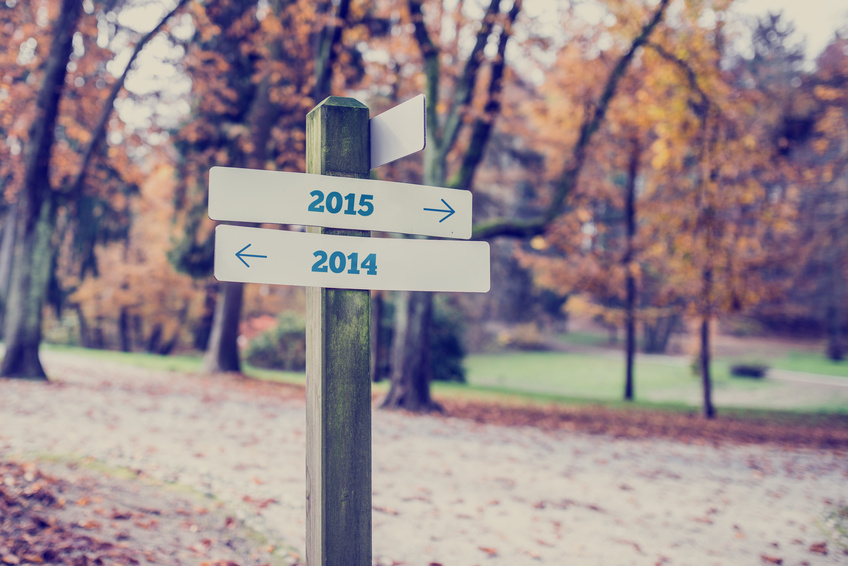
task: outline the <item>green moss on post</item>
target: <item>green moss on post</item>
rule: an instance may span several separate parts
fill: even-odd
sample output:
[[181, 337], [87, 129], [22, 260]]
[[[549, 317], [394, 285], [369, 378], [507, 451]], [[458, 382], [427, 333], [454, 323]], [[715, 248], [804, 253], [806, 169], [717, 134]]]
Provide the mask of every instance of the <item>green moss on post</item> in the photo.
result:
[[[306, 551], [308, 566], [370, 566], [372, 552], [370, 338], [370, 300], [368, 291], [313, 288], [307, 288], [307, 447], [306, 466], [307, 470]], [[366, 106], [351, 98], [329, 97], [308, 113], [306, 122], [307, 173], [368, 179], [370, 172], [369, 112]], [[369, 237], [371, 232], [309, 228], [314, 232]]]

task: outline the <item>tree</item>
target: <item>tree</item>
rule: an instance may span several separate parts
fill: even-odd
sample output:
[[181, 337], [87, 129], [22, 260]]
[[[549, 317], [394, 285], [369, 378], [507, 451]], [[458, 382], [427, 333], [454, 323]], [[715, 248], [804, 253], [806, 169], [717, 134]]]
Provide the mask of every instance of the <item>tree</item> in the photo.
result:
[[669, 122], [659, 133], [653, 164], [658, 174], [652, 182], [664, 197], [655, 209], [659, 222], [652, 223], [652, 237], [669, 243], [667, 259], [679, 294], [691, 296], [690, 311], [699, 321], [699, 347], [698, 362], [703, 388], [703, 415], [708, 418], [716, 416], [712, 399], [710, 326], [718, 316], [742, 310], [777, 295], [780, 290], [770, 273], [770, 267], [784, 261], [793, 241], [791, 220], [795, 207], [794, 198], [779, 190], [785, 164], [770, 136], [780, 118], [779, 107], [758, 88], [745, 88], [733, 71], [723, 72], [722, 31], [720, 27], [684, 52], [665, 43], [652, 46], [656, 55], [668, 63], [682, 82], [683, 105], [670, 103], [667, 107], [679, 110], [668, 114]]
[[[3, 377], [47, 378], [38, 356], [38, 349], [41, 339], [42, 309], [46, 301], [49, 283], [63, 224], [73, 222], [62, 206], [79, 195], [86, 186], [86, 179], [93, 158], [101, 149], [113, 104], [135, 58], [144, 45], [185, 2], [180, 2], [153, 31], [139, 40], [126, 68], [100, 102], [92, 130], [72, 131], [64, 118], [69, 110], [61, 101], [68, 90], [69, 67], [79, 69], [91, 64], [86, 55], [102, 56], [105, 52], [86, 45], [84, 35], [76, 33], [93, 22], [94, 14], [83, 15], [81, 2], [66, 0], [48, 9], [58, 9], [48, 36], [46, 26], [38, 23], [40, 7], [17, 4], [3, 11], [2, 17], [23, 20], [19, 53], [49, 39], [50, 49], [42, 62], [36, 50], [27, 57], [32, 63], [31, 78], [40, 77], [40, 84], [31, 113], [29, 128], [23, 142], [20, 189], [16, 191], [18, 216], [5, 320], [6, 353], [0, 371]], [[85, 85], [85, 79], [79, 76], [73, 82], [76, 92]], [[65, 138], [57, 139], [57, 125], [64, 127]], [[78, 156], [78, 165], [71, 165], [72, 156]], [[90, 87], [85, 96], [94, 95], [97, 91]]]
[[52, 153], [60, 100], [64, 89], [68, 62], [73, 50], [72, 40], [82, 11], [80, 3], [73, 0], [64, 0], [54, 27], [50, 51], [45, 62], [43, 79], [37, 96], [35, 114], [30, 126], [24, 152], [23, 179], [18, 203], [19, 223], [16, 233], [11, 284], [6, 305], [6, 351], [0, 371], [2, 377], [21, 377], [47, 379], [38, 356], [38, 349], [41, 339], [41, 309], [45, 302], [51, 260], [50, 229], [55, 219], [55, 205], [50, 179]]
[[[477, 224], [472, 232], [475, 239], [489, 239], [497, 237], [530, 238], [543, 233], [548, 225], [562, 213], [567, 198], [574, 188], [585, 161], [590, 142], [604, 120], [609, 105], [636, 52], [646, 41], [662, 19], [669, 2], [662, 0], [615, 63], [597, 101], [584, 116], [579, 127], [578, 139], [571, 151], [571, 157], [554, 186], [554, 194], [544, 212], [537, 217], [528, 219], [500, 218]], [[426, 359], [421, 359], [416, 363], [406, 363], [406, 356], [425, 353], [426, 333], [418, 331], [399, 332], [396, 328], [392, 389], [384, 402], [383, 407], [400, 407], [416, 411], [425, 411], [438, 408], [429, 397], [429, 378]], [[436, 113], [438, 106], [432, 101], [438, 99], [430, 91], [438, 86], [436, 79], [440, 76], [439, 53], [428, 33], [420, 8], [420, 3], [410, 1], [410, 13], [415, 24], [416, 38], [425, 61], [424, 66], [427, 79], [428, 105], [428, 131], [432, 132], [440, 125]], [[483, 145], [462, 153], [463, 164], [453, 178], [456, 182], [453, 186], [470, 186], [461, 182], [470, 183], [482, 156]], [[427, 307], [418, 308], [414, 301], [428, 299], [411, 294], [407, 305], [397, 309], [411, 314], [399, 313], [398, 324], [413, 324], [416, 330], [427, 320]], [[425, 156], [425, 183], [429, 175], [446, 175], [446, 162], [439, 158], [439, 153], [431, 149], [431, 153]], [[488, 139], [494, 114], [489, 114], [472, 130], [481, 134], [470, 139], [484, 141]], [[447, 132], [454, 132], [450, 127], [459, 119], [454, 110], [449, 110], [443, 126]], [[486, 17], [478, 32], [476, 46], [485, 45], [485, 32], [491, 15]], [[479, 64], [471, 55], [460, 77], [465, 77]], [[436, 147], [451, 149], [455, 137], [446, 135]], [[474, 90], [470, 88], [466, 91], [456, 89], [454, 100], [464, 100], [465, 94]], [[502, 91], [500, 86], [492, 95], [488, 100], [497, 101]], [[497, 2], [489, 4], [489, 10], [493, 15], [500, 8]], [[496, 57], [497, 65], [503, 65], [504, 57]], [[500, 112], [500, 104], [496, 103], [491, 108]], [[501, 40], [507, 39], [505, 30], [500, 36]], [[410, 372], [399, 368], [413, 368]], [[493, 71], [491, 76], [499, 76]]]
[[[506, 48], [521, 7], [521, 0], [515, 0], [508, 11], [502, 13], [499, 0], [491, 0], [475, 34], [473, 47], [453, 82], [452, 96], [447, 102], [442, 99], [442, 79], [445, 74], [442, 64], [442, 48], [438, 46], [430, 27], [440, 23], [438, 19], [428, 24], [422, 0], [409, 0], [407, 6], [414, 32], [414, 37], [422, 58], [425, 78], [426, 112], [428, 143], [425, 149], [423, 181], [426, 185], [457, 187], [470, 187], [493, 127], [493, 122], [500, 111]], [[429, 332], [433, 311], [432, 294], [419, 292], [399, 292], [395, 302], [395, 327], [392, 348], [392, 370], [390, 391], [381, 405], [386, 408], [399, 408], [422, 412], [440, 409], [430, 396], [429, 389], [431, 366], [429, 358], [430, 344]], [[464, 129], [469, 137], [464, 145], [461, 161], [452, 178], [448, 181], [448, 155], [458, 147]], [[488, 82], [483, 95], [482, 112], [474, 115], [472, 108], [475, 92], [480, 82], [484, 62], [488, 63]], [[486, 45], [491, 41], [497, 46], [495, 53], [488, 61], [485, 56]], [[452, 17], [461, 22], [463, 4], [458, 4]], [[440, 113], [442, 105], [447, 109]]]
[[812, 125], [806, 150], [796, 152], [804, 167], [804, 175], [808, 190], [802, 204], [802, 219], [806, 240], [809, 244], [805, 269], [799, 271], [800, 287], [818, 300], [811, 305], [823, 321], [827, 338], [825, 355], [832, 361], [844, 360], [848, 346], [844, 334], [848, 316], [848, 241], [845, 228], [848, 223], [848, 96], [844, 93], [848, 83], [848, 39], [837, 37], [823, 52], [817, 62], [817, 69], [808, 82], [814, 105]]
[[[317, 3], [298, 0], [271, 2], [267, 14], [260, 2], [242, 2], [219, 0], [194, 9], [197, 33], [196, 48], [189, 60], [189, 72], [193, 80], [194, 111], [177, 135], [177, 146], [182, 159], [178, 168], [182, 187], [178, 195], [184, 211], [178, 220], [184, 227], [186, 236], [170, 256], [177, 266], [196, 277], [209, 276], [212, 266], [212, 225], [205, 218], [207, 172], [212, 165], [258, 168], [274, 167], [302, 171], [304, 158], [303, 115], [330, 92], [334, 70], [341, 55], [342, 27], [350, 12], [350, 0]], [[237, 342], [244, 290], [243, 283], [220, 283], [204, 361], [204, 372], [240, 371], [240, 360]]]
[[184, 338], [185, 322], [200, 315], [204, 306], [203, 283], [175, 271], [168, 261], [166, 252], [176, 234], [162, 228], [170, 225], [174, 212], [174, 178], [172, 166], [159, 155], [158, 162], [140, 188], [140, 193], [129, 205], [134, 220], [126, 237], [118, 242], [98, 244], [96, 250], [99, 273], [97, 277], [88, 277], [74, 285], [75, 290], [68, 300], [79, 316], [81, 343], [85, 347], [118, 348], [123, 351], [143, 350], [159, 354], [169, 354]]
[[[794, 202], [776, 188], [786, 165], [769, 139], [781, 116], [775, 102], [767, 100], [761, 89], [746, 87], [736, 72], [723, 70], [721, 11], [714, 27], [699, 24], [705, 4], [693, 3], [649, 42], [639, 58], [637, 69], [610, 108], [611, 114], [594, 153], [589, 154], [587, 165], [593, 180], [580, 186], [572, 199], [572, 210], [553, 223], [535, 248], [550, 249], [541, 257], [526, 256], [524, 260], [540, 269], [541, 282], [564, 291], [588, 291], [605, 310], [623, 311], [629, 337], [625, 398], [632, 396], [632, 359], [636, 285], [641, 281], [644, 320], [669, 318], [684, 305], [699, 322], [699, 367], [702, 378], [704, 415], [713, 417], [710, 368], [710, 326], [717, 316], [742, 309], [775, 296], [778, 292], [771, 269], [792, 241], [789, 232]], [[637, 238], [632, 196], [641, 161], [650, 166], [642, 171]], [[581, 73], [580, 56], [569, 58], [569, 74]], [[546, 118], [551, 128], [566, 131], [555, 119]]]

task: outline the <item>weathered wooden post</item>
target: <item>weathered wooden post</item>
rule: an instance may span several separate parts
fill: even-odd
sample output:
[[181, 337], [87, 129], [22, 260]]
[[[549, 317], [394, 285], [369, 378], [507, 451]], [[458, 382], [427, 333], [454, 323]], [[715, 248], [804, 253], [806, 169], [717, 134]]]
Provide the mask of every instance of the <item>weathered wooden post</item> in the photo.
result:
[[[307, 343], [306, 556], [308, 566], [370, 566], [372, 553], [370, 327], [369, 291], [307, 287]], [[369, 111], [366, 106], [351, 98], [329, 97], [307, 114], [306, 131], [306, 173], [367, 179], [370, 174]], [[371, 232], [309, 227], [309, 232], [369, 237]]]
[[420, 95], [370, 120], [368, 108], [351, 98], [329, 97], [306, 115], [306, 174], [213, 166], [209, 175], [209, 217], [221, 221], [295, 224], [346, 229], [312, 228], [306, 233], [219, 224], [215, 232], [215, 277], [221, 281], [307, 286], [307, 351], [306, 557], [308, 566], [368, 566], [372, 565], [370, 319], [369, 292], [360, 289], [468, 292], [488, 292], [490, 285], [489, 244], [482, 242], [385, 238], [369, 239], [371, 230], [464, 239], [470, 238], [472, 197], [468, 191], [371, 180], [369, 170], [424, 148], [424, 98]]

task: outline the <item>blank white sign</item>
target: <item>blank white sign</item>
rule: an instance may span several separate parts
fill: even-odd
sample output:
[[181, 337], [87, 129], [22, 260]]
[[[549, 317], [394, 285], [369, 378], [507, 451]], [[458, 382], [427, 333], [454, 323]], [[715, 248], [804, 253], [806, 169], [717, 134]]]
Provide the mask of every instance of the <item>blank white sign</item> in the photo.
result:
[[370, 119], [370, 156], [372, 169], [424, 149], [426, 142], [426, 113], [425, 96], [421, 94], [390, 109]]

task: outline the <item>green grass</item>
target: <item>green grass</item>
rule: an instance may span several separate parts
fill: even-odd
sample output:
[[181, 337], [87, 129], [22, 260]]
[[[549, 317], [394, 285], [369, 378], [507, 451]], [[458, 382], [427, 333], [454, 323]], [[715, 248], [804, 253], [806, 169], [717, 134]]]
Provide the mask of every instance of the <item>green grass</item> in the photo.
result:
[[[431, 389], [435, 397], [445, 399], [474, 399], [484, 401], [575, 404], [598, 403], [615, 407], [620, 406], [677, 410], [690, 410], [700, 402], [701, 380], [691, 372], [689, 365], [677, 358], [669, 358], [664, 362], [637, 358], [635, 369], [635, 403], [622, 402], [624, 379], [624, 358], [622, 353], [611, 351], [600, 354], [557, 352], [512, 352], [470, 355], [465, 360], [468, 384], [434, 382]], [[185, 373], [199, 373], [202, 363], [201, 355], [160, 356], [142, 353], [129, 353], [54, 346], [47, 346], [46, 350], [82, 356], [141, 367], [157, 371], [173, 371]], [[733, 378], [729, 374], [730, 360], [719, 359], [713, 365], [713, 383], [715, 391], [757, 391], [780, 386], [775, 381]], [[244, 371], [249, 377], [303, 386], [306, 375], [302, 372], [285, 372], [245, 366]], [[809, 354], [794, 359], [791, 354], [786, 356], [786, 361], [796, 360], [793, 367], [808, 371], [820, 360]], [[799, 406], [797, 410], [804, 412], [844, 412], [846, 407], [825, 405], [819, 406]], [[371, 385], [375, 395], [388, 392], [388, 381]]]
[[[624, 355], [601, 355], [553, 352], [518, 352], [513, 353], [474, 355], [467, 357], [468, 382], [473, 385], [528, 392], [547, 393], [570, 397], [589, 398], [600, 400], [618, 400], [623, 396]], [[692, 372], [688, 365], [642, 361], [637, 358], [635, 366], [635, 394], [637, 398], [661, 391], [672, 392], [700, 388], [700, 381]], [[771, 386], [768, 382], [753, 380], [739, 380], [729, 377], [728, 363], [720, 361], [713, 366], [713, 382], [716, 388], [729, 387], [744, 389], [757, 389]]]
[[193, 373], [200, 370], [202, 362], [202, 354], [184, 355], [172, 355], [166, 356], [137, 352], [126, 352], [106, 350], [88, 349], [79, 347], [49, 344], [43, 344], [42, 349], [49, 352], [54, 352], [85, 356], [91, 358], [111, 362], [116, 362], [152, 370], [163, 371], [173, 371], [187, 373]]
[[848, 378], [848, 360], [844, 360], [840, 362], [835, 362], [828, 359], [823, 355], [819, 353], [811, 352], [789, 351], [785, 356], [775, 358], [768, 360], [767, 364], [773, 367], [787, 370]]
[[560, 342], [580, 346], [607, 347], [609, 346], [609, 336], [605, 334], [601, 334], [588, 332], [569, 332], [567, 333], [558, 335], [557, 338]]
[[[173, 371], [183, 373], [199, 373], [202, 367], [202, 354], [180, 355], [171, 355], [167, 356], [138, 352], [127, 352], [91, 349], [77, 347], [53, 345], [48, 344], [43, 347], [47, 351], [57, 352], [88, 357], [100, 360], [124, 364], [156, 371]], [[257, 368], [245, 363], [243, 370], [246, 375], [260, 379], [296, 384], [305, 384], [305, 374], [301, 372], [287, 372]]]

